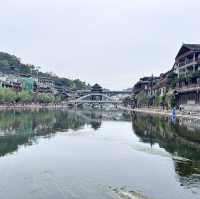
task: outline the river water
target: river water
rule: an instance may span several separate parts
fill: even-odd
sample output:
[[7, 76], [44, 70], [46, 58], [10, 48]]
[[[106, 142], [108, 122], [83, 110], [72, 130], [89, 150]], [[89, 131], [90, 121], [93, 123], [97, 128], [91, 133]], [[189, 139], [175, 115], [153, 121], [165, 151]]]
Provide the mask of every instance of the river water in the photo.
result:
[[102, 112], [98, 111], [56, 111], [39, 110], [35, 111], [14, 111], [0, 112], [0, 198], [4, 199], [124, 199], [200, 199], [200, 121], [180, 120], [172, 122], [167, 118], [154, 117], [140, 114], [130, 114], [121, 112], [113, 111]]

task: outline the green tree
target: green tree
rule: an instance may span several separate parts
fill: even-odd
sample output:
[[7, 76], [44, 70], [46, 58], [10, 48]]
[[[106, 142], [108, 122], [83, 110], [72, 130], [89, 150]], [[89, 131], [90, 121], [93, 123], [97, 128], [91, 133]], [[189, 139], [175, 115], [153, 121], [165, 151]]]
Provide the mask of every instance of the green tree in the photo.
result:
[[33, 97], [32, 93], [26, 91], [23, 91], [19, 92], [17, 97], [17, 101], [25, 103], [31, 103], [33, 99]]
[[162, 101], [162, 97], [160, 95], [156, 94], [155, 97], [155, 104], [156, 106], [160, 106], [160, 104]]
[[51, 103], [55, 101], [55, 97], [53, 95], [47, 94], [39, 94], [37, 97], [37, 101], [41, 103]]
[[9, 53], [1, 52], [0, 53], [0, 65], [3, 66], [19, 66], [21, 64], [20, 59], [13, 55], [7, 54]]
[[15, 101], [17, 97], [16, 93], [12, 90], [8, 88], [0, 88], [0, 102], [2, 103], [6, 103], [6, 102], [10, 103], [11, 102], [15, 102]]
[[61, 96], [56, 96], [54, 99], [55, 104], [56, 103], [60, 103], [62, 101]]
[[56, 78], [55, 83], [57, 86], [66, 87], [67, 87], [71, 88], [73, 84], [73, 81], [69, 79], [65, 78]]
[[0, 60], [0, 66], [9, 66], [9, 64], [8, 60]]
[[20, 70], [21, 73], [30, 74], [31, 72], [31, 68], [29, 66], [25, 65], [21, 65]]
[[85, 82], [80, 81], [79, 79], [75, 79], [73, 82], [75, 86], [75, 89], [78, 90], [85, 89], [86, 87], [86, 86]]
[[141, 92], [137, 94], [135, 98], [136, 98], [137, 102], [137, 104], [142, 105], [148, 105], [148, 101], [149, 101], [147, 94], [143, 91], [141, 91]]
[[175, 96], [172, 96], [171, 99], [171, 108], [172, 108], [176, 107], [177, 103], [176, 102]]

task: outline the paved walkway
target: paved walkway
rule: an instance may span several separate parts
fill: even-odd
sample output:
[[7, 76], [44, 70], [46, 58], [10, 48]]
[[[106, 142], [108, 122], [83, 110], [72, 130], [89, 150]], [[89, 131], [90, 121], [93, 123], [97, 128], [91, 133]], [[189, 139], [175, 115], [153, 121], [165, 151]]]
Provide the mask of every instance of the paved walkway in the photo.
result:
[[[123, 110], [132, 111], [141, 113], [157, 115], [165, 116], [170, 117], [172, 116], [172, 111], [170, 110], [162, 110], [158, 108], [139, 108], [131, 109], [133, 108], [119, 107]], [[176, 113], [176, 117], [179, 118], [196, 119], [200, 119], [200, 112], [190, 112], [178, 111], [177, 109]]]

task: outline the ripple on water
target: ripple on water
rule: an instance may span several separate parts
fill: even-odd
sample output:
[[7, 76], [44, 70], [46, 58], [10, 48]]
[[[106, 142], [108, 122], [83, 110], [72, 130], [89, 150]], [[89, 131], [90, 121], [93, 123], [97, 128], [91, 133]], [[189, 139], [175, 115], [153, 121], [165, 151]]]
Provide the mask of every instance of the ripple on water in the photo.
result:
[[108, 188], [120, 197], [118, 198], [125, 199], [153, 199], [151, 198], [150, 198], [144, 195], [138, 191], [129, 190], [125, 187], [121, 187], [117, 188], [110, 187]]

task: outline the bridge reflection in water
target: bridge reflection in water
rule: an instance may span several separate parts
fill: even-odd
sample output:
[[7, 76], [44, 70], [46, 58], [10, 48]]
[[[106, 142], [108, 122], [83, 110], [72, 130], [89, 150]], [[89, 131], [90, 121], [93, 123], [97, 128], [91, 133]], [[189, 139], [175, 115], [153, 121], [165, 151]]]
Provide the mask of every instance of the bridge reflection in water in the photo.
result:
[[71, 111], [59, 110], [55, 111], [47, 110], [41, 110], [37, 111], [0, 111], [0, 157], [10, 153], [17, 151], [20, 145], [31, 145], [37, 142], [37, 138], [43, 137], [44, 138], [49, 138], [53, 136], [58, 132], [67, 132], [68, 130], [72, 130], [77, 131], [81, 129], [86, 125], [88, 125], [95, 130], [101, 127], [102, 121], [125, 121], [130, 120], [130, 116], [117, 111], [111, 111], [105, 112], [97, 111], [99, 112], [89, 111]]

